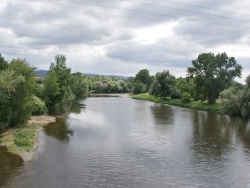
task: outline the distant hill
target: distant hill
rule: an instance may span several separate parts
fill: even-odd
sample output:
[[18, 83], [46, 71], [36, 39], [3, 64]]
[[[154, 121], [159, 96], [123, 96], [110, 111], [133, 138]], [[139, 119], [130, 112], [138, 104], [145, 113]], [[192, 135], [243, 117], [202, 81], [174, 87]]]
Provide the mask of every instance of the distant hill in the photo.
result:
[[[88, 77], [93, 78], [100, 76], [105, 76], [111, 78], [115, 77], [116, 78], [127, 79], [129, 78], [124, 76], [110, 75], [102, 75], [96, 74], [86, 73], [82, 73]], [[45, 78], [47, 74], [48, 71], [46, 70], [36, 70], [35, 73], [36, 76], [39, 77]]]
[[86, 73], [82, 73], [88, 77], [93, 78], [100, 76], [105, 76], [111, 78], [115, 78], [113, 77], [117, 78], [126, 79], [124, 80], [128, 79], [128, 77], [115, 75], [102, 75], [96, 74]]
[[35, 73], [36, 76], [39, 77], [45, 78], [47, 74], [48, 71], [46, 70], [36, 70]]

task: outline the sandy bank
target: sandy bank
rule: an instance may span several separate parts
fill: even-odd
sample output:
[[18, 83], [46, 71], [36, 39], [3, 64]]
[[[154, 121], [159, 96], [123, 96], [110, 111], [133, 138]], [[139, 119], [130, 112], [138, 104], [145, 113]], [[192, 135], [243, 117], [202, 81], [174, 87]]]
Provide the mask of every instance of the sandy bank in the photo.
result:
[[14, 136], [15, 132], [23, 128], [20, 128], [10, 129], [5, 132], [1, 135], [0, 141], [0, 145], [3, 146], [7, 147], [8, 151], [10, 152], [18, 155], [21, 156], [25, 163], [26, 162], [30, 161], [33, 158], [34, 154], [35, 151], [38, 145], [40, 139], [39, 136], [40, 132], [42, 129], [42, 127], [48, 124], [56, 121], [56, 119], [55, 117], [45, 116], [32, 116], [30, 120], [28, 122], [26, 127], [25, 128], [31, 129], [35, 131], [34, 142], [34, 144], [30, 150], [28, 152], [25, 148], [17, 146], [14, 141]]

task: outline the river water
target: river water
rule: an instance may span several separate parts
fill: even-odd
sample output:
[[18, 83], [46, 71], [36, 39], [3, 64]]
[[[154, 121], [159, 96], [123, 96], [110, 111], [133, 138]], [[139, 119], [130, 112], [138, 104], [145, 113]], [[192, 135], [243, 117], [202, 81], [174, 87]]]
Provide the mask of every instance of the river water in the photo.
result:
[[158, 104], [126, 98], [104, 97], [95, 97], [80, 101], [65, 118], [58, 118], [56, 123], [49, 124], [41, 134], [43, 140], [38, 147], [34, 160], [25, 165], [21, 162], [10, 168], [0, 163], [0, 178], [6, 168], [10, 171], [7, 178], [5, 175], [3, 186], [19, 188], [34, 187], [58, 188], [67, 187], [175, 187], [250, 187], [250, 123], [236, 118], [232, 120], [228, 117], [206, 112]]

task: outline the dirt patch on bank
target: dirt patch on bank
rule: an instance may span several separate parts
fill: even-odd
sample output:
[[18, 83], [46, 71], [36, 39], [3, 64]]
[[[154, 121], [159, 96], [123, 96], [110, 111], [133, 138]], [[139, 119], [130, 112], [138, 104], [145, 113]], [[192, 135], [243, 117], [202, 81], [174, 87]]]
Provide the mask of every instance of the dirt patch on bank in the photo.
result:
[[[33, 159], [34, 153], [40, 141], [40, 137], [39, 136], [40, 132], [42, 129], [42, 127], [48, 124], [56, 121], [56, 119], [55, 117], [47, 116], [32, 116], [30, 120], [28, 120], [27, 124], [25, 127], [19, 128], [10, 129], [3, 133], [0, 138], [0, 145], [3, 146], [7, 147], [8, 151], [15, 154], [19, 155], [25, 161], [23, 162], [27, 162]], [[16, 145], [14, 140], [16, 131], [17, 131], [22, 129], [31, 129], [35, 131], [34, 142], [34, 143], [31, 149], [28, 151], [24, 148]]]

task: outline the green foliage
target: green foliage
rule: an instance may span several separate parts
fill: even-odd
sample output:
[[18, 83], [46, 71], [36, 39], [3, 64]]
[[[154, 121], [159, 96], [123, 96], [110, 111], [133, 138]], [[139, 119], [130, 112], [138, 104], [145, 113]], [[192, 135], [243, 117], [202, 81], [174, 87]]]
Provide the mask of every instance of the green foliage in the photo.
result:
[[139, 83], [144, 84], [146, 88], [145, 87], [146, 91], [143, 92], [148, 92], [152, 83], [153, 83], [154, 79], [153, 75], [152, 77], [151, 75], [150, 77], [149, 70], [145, 69], [143, 69], [139, 71], [136, 75], [134, 79], [134, 88], [133, 90], [136, 90], [139, 91], [135, 88], [135, 86], [136, 88]]
[[72, 91], [76, 96], [77, 97], [79, 98], [87, 96], [88, 92], [88, 81], [86, 77], [81, 74], [81, 73], [78, 72], [71, 75], [71, 84], [70, 86]]
[[0, 71], [4, 70], [8, 68], [8, 65], [7, 60], [6, 62], [4, 58], [1, 54], [0, 52]]
[[163, 97], [163, 98], [171, 95], [173, 91], [173, 86], [175, 82], [175, 77], [168, 72], [170, 71], [162, 71], [164, 72], [160, 72], [156, 73], [155, 80], [151, 86], [150, 89], [149, 93], [154, 96], [159, 97]]
[[[17, 97], [19, 95], [17, 92], [20, 87], [22, 87], [24, 82], [25, 82], [25, 78], [21, 75], [16, 75], [16, 72], [13, 70], [7, 70], [9, 69], [0, 72], [0, 122], [0, 131], [1, 131], [8, 127], [12, 125], [13, 127], [13, 121], [15, 121], [15, 111], [19, 112], [19, 110], [15, 108], [18, 106], [14, 103], [18, 103], [21, 101], [14, 101]], [[19, 115], [22, 115], [22, 111], [21, 114]]]
[[191, 95], [187, 92], [185, 92], [181, 94], [181, 101], [185, 103], [189, 103], [191, 100]]
[[180, 99], [181, 98], [181, 94], [177, 91], [175, 89], [171, 95], [171, 99]]
[[191, 78], [187, 78], [189, 77], [185, 78], [180, 77], [176, 79], [176, 82], [174, 86], [176, 91], [177, 90], [180, 94], [181, 94], [185, 92], [189, 93], [192, 96], [190, 97], [196, 98], [195, 91], [195, 84], [193, 79]]
[[188, 67], [187, 71], [190, 77], [194, 78], [194, 82], [196, 86], [196, 94], [200, 94], [199, 98], [203, 100], [207, 100], [211, 104], [215, 102], [218, 97], [220, 92], [229, 86], [230, 82], [236, 77], [240, 77], [242, 68], [236, 61], [234, 57], [228, 57], [226, 53], [217, 54], [216, 56], [211, 53], [204, 53], [199, 55], [197, 59], [192, 61], [193, 67]]
[[28, 151], [29, 150], [33, 147], [34, 144], [35, 130], [26, 128], [22, 128], [24, 129], [21, 129], [15, 132], [14, 137], [14, 141], [17, 146], [26, 147]]
[[217, 103], [213, 104], [209, 104], [205, 102], [196, 101], [192, 101], [188, 103], [184, 102], [181, 101], [183, 100], [177, 99], [163, 98], [159, 97], [155, 97], [151, 95], [147, 94], [141, 94], [137, 95], [132, 95], [131, 97], [134, 99], [145, 100], [154, 102], [159, 103], [167, 104], [171, 105], [178, 106], [186, 108], [190, 108], [200, 110], [213, 112], [217, 113], [221, 113], [221, 108], [220, 104]]
[[249, 75], [246, 80], [247, 85], [246, 86], [245, 88], [235, 86], [221, 92], [221, 95], [220, 93], [222, 104], [221, 102], [222, 108], [222, 112], [231, 116], [240, 116], [247, 119], [248, 118], [250, 118], [250, 87], [249, 83], [250, 77]]
[[44, 101], [43, 101], [39, 98], [38, 97], [33, 95], [32, 98], [32, 99], [29, 103], [30, 107], [31, 105], [32, 111], [32, 115], [43, 115], [47, 113], [47, 109]]
[[241, 97], [238, 96], [242, 96], [242, 92], [237, 90], [235, 87], [230, 87], [229, 89], [225, 90], [220, 93], [221, 103], [222, 109], [222, 113], [227, 114], [230, 116], [241, 116], [241, 110], [240, 104], [241, 102], [239, 101]]
[[55, 63], [51, 63], [50, 69], [45, 79], [44, 80], [44, 84], [43, 99], [45, 100], [46, 106], [50, 109], [54, 107], [59, 104], [69, 101], [74, 99], [74, 95], [70, 87], [71, 83], [71, 76], [70, 72], [71, 72], [70, 68], [67, 68], [66, 63], [66, 59], [64, 55], [57, 55], [55, 58]]
[[60, 95], [60, 89], [57, 76], [55, 72], [49, 72], [44, 81], [44, 99], [47, 107], [50, 108], [54, 106], [55, 104], [60, 103], [62, 99]]
[[13, 59], [8, 66], [8, 69], [3, 70], [0, 75], [0, 91], [1, 89], [0, 96], [0, 129], [2, 130], [8, 127], [12, 126], [12, 127], [17, 125], [26, 122], [31, 115], [32, 109], [29, 105], [29, 103], [31, 100], [35, 86], [34, 73], [34, 68], [29, 65], [24, 59]]
[[125, 93], [129, 92], [131, 87], [129, 84], [129, 82], [120, 78], [112, 78], [112, 79], [105, 76], [98, 76], [98, 77], [90, 79], [89, 80], [89, 88], [90, 92], [95, 93]]
[[146, 91], [146, 85], [142, 83], [136, 82], [135, 84], [134, 82], [133, 90], [133, 94], [138, 94], [147, 92]]

